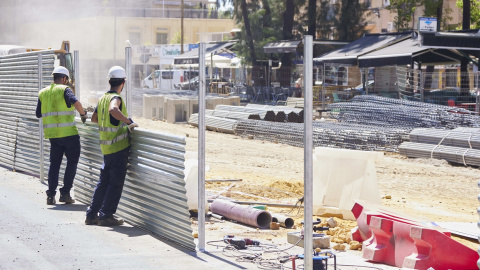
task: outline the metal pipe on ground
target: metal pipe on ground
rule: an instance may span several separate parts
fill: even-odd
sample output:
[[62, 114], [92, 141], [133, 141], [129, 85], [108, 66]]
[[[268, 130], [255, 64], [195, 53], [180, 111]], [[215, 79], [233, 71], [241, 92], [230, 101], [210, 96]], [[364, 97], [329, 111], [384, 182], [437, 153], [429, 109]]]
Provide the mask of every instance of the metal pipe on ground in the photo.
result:
[[210, 204], [210, 209], [212, 213], [220, 215], [232, 220], [238, 221], [242, 223], [256, 227], [263, 228], [267, 228], [272, 221], [272, 217], [269, 212], [245, 206], [232, 202], [220, 199], [216, 199]]
[[276, 222], [280, 223], [280, 226], [287, 228], [292, 228], [294, 225], [294, 221], [292, 218], [279, 214], [272, 214], [272, 222]]

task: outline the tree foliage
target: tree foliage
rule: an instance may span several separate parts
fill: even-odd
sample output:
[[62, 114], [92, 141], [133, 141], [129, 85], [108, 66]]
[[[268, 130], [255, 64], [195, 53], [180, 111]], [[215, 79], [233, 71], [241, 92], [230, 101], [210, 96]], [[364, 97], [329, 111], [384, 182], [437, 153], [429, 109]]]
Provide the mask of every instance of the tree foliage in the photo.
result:
[[410, 24], [413, 20], [413, 16], [415, 11], [417, 7], [423, 4], [423, 0], [390, 0], [390, 6], [387, 7], [387, 9], [396, 13], [398, 15], [394, 17], [395, 24], [398, 31], [402, 31], [414, 28], [414, 26]]
[[[473, 29], [480, 29], [480, 2], [473, 0], [475, 1], [470, 1], [470, 28]], [[464, 5], [463, 0], [457, 0], [456, 5], [458, 7], [463, 10]]]
[[359, 0], [342, 0], [341, 5], [340, 16], [338, 22], [338, 38], [341, 40], [354, 40], [360, 37], [363, 33], [363, 29], [366, 24], [363, 19], [363, 11], [365, 10], [364, 6], [360, 4]]
[[364, 8], [357, 0], [344, 0], [337, 4], [333, 4], [328, 0], [260, 0], [256, 1], [238, 0], [217, 0], [233, 6], [233, 16], [242, 31], [235, 36], [240, 41], [236, 46], [239, 55], [243, 58], [245, 63], [255, 64], [256, 60], [269, 59], [282, 59], [282, 65], [288, 66], [290, 62], [286, 57], [292, 57], [288, 54], [264, 55], [263, 46], [270, 42], [281, 40], [301, 39], [304, 34], [312, 33], [312, 27], [308, 27], [314, 19], [315, 25], [315, 38], [324, 39], [343, 39], [354, 40], [363, 34], [364, 23], [362, 19]]

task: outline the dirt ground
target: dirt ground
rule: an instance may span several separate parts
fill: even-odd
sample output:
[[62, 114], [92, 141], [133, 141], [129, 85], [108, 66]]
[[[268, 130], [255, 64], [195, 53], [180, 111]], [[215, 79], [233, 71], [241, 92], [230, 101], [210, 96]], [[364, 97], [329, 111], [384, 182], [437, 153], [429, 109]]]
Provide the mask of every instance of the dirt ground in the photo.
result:
[[[228, 195], [237, 200], [242, 201], [281, 203], [295, 204], [303, 195], [303, 149], [292, 146], [244, 138], [234, 135], [206, 131], [206, 163], [211, 168], [206, 174], [206, 179], [243, 179], [239, 182], [206, 183], [206, 191], [218, 194], [223, 191], [222, 195]], [[477, 185], [479, 172], [478, 168], [454, 166], [442, 160], [426, 159], [410, 159], [395, 153], [385, 153], [383, 159], [376, 161], [377, 178], [383, 205], [421, 220], [439, 222], [453, 221], [458, 222], [477, 222], [479, 218], [476, 212], [478, 205], [477, 196], [480, 192]], [[169, 124], [165, 122], [141, 118], [135, 118], [141, 128], [186, 136], [186, 151], [197, 151], [198, 141], [198, 129], [187, 124]], [[302, 211], [297, 215], [298, 209], [269, 207], [269, 210], [292, 216], [298, 225], [303, 218]], [[206, 226], [207, 233], [215, 237], [225, 235], [226, 231], [221, 230], [227, 225], [213, 222]], [[285, 240], [285, 233], [294, 231], [282, 229], [272, 234], [270, 230], [262, 237], [268, 239], [275, 238]], [[478, 242], [454, 237], [460, 242], [474, 249], [478, 249]], [[338, 219], [346, 229], [356, 226], [355, 221], [343, 221]], [[262, 236], [247, 226], [244, 230], [245, 238], [252, 232], [257, 238]], [[348, 170], [348, 163], [344, 166]]]

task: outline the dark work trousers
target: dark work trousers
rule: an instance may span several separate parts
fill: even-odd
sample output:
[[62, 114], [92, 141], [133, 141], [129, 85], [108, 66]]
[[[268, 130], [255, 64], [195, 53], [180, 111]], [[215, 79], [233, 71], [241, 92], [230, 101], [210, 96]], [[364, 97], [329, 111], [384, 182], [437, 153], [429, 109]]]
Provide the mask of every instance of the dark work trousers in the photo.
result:
[[50, 165], [48, 173], [48, 185], [47, 196], [55, 196], [59, 178], [59, 172], [63, 157], [65, 155], [67, 159], [67, 163], [63, 180], [63, 187], [59, 189], [61, 194], [69, 193], [73, 185], [73, 182], [76, 174], [77, 166], [79, 159], [81, 146], [80, 145], [80, 139], [79, 135], [70, 136], [61, 138], [54, 138], [50, 139]]
[[107, 219], [113, 216], [116, 212], [123, 188], [125, 180], [127, 169], [128, 158], [130, 147], [127, 148], [118, 152], [106, 155], [104, 155], [104, 162], [100, 170], [100, 178], [94, 192], [91, 204], [87, 211], [87, 219], [93, 219], [98, 213], [99, 219]]

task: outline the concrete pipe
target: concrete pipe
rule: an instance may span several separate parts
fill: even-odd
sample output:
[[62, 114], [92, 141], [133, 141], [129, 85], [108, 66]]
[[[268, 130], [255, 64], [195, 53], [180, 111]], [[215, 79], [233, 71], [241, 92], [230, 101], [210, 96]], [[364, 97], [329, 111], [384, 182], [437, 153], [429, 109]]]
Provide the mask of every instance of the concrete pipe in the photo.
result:
[[292, 218], [288, 217], [278, 214], [272, 214], [272, 222], [276, 222], [280, 223], [280, 226], [287, 228], [292, 228], [294, 225], [294, 221]]
[[266, 228], [271, 224], [272, 220], [270, 213], [264, 210], [256, 209], [251, 207], [238, 204], [228, 201], [220, 199], [216, 199], [211, 203], [210, 208], [211, 212], [225, 217], [229, 219], [233, 220], [256, 227], [262, 228]]

